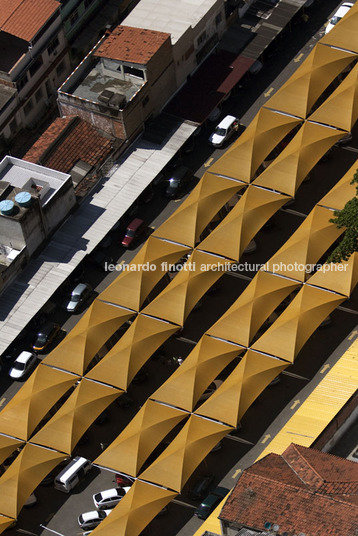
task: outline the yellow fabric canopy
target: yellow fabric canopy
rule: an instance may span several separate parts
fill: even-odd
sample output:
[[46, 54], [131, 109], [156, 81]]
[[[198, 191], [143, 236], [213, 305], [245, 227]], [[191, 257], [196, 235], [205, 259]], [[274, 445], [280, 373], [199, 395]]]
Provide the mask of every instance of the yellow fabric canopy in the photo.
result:
[[231, 341], [244, 346], [249, 346], [252, 339], [260, 327], [281, 302], [295, 289], [298, 287], [298, 283], [285, 278], [262, 271], [259, 271], [250, 283], [235, 302], [211, 328], [206, 332], [210, 335]]
[[272, 96], [266, 104], [266, 107], [288, 113], [305, 119], [316, 101], [323, 92], [336, 77], [341, 72], [355, 59], [355, 56], [347, 51], [339, 50], [322, 45], [324, 38], [313, 49], [306, 59], [290, 77], [286, 83]]
[[152, 520], [177, 494], [157, 486], [144, 482], [136, 481], [125, 496], [112, 511], [110, 515], [100, 523], [100, 525], [91, 533], [95, 536], [139, 536], [144, 529]]
[[307, 275], [307, 270], [316, 263], [334, 242], [344, 231], [344, 229], [338, 229], [335, 224], [328, 222], [333, 216], [333, 212], [317, 205], [306, 218], [300, 226], [291, 236], [275, 255], [269, 259], [265, 265], [266, 270], [274, 273], [283, 275], [304, 282]]
[[210, 172], [219, 174], [237, 179], [249, 183], [260, 165], [269, 154], [282, 139], [296, 126], [302, 122], [298, 119], [265, 108], [261, 108], [257, 115], [238, 139], [225, 153], [225, 154], [210, 167]]
[[164, 451], [140, 476], [141, 479], [161, 485], [173, 490], [180, 492], [188, 479], [195, 469], [218, 442], [233, 429], [229, 427], [194, 415], [192, 415], [188, 421], [176, 437]]
[[289, 195], [294, 196], [298, 188], [311, 170], [333, 144], [345, 135], [345, 132], [307, 121], [305, 123], [287, 146], [269, 166], [254, 182], [255, 185], [266, 187]]
[[40, 447], [31, 444], [27, 444], [14, 461], [0, 478], [0, 513], [16, 519], [19, 512], [29, 496], [49, 472], [57, 466], [66, 456], [58, 452]]
[[309, 285], [313, 285], [324, 288], [343, 295], [349, 297], [354, 289], [358, 281], [358, 253], [354, 252], [347, 261], [343, 261], [339, 263], [334, 263], [326, 264], [308, 279]]
[[10, 517], [0, 515], [0, 534], [13, 524], [14, 520], [13, 518], [8, 518]]
[[192, 247], [199, 241], [202, 232], [218, 212], [233, 195], [242, 189], [245, 185], [229, 179], [222, 178], [206, 172], [198, 184], [186, 199], [176, 210], [152, 235], [177, 242]]
[[224, 422], [236, 428], [242, 417], [254, 401], [276, 376], [286, 368], [288, 364], [272, 357], [248, 350], [240, 362], [234, 370], [218, 389], [197, 409], [195, 413]]
[[109, 384], [122, 389], [126, 390], [133, 378], [148, 359], [166, 340], [178, 330], [178, 326], [170, 323], [140, 314], [126, 332], [107, 354], [85, 377]]
[[153, 399], [161, 401], [192, 412], [194, 407], [207, 387], [233, 359], [239, 355], [244, 349], [214, 338], [204, 335], [190, 353], [180, 366], [168, 379], [152, 396]]
[[341, 210], [345, 207], [346, 202], [355, 197], [356, 193], [356, 187], [354, 184], [350, 184], [356, 171], [358, 167], [358, 160], [353, 165], [347, 172], [338, 182], [321, 200], [318, 204], [325, 207], [330, 208], [337, 210]]
[[256, 234], [265, 223], [276, 211], [288, 201], [288, 197], [277, 193], [252, 186], [249, 186], [241, 198], [230, 212], [218, 226], [202, 241], [198, 247], [202, 250], [238, 261], [245, 249]]
[[196, 304], [205, 293], [223, 274], [228, 269], [227, 262], [223, 259], [198, 251], [194, 251], [184, 266], [183, 270], [177, 274], [174, 278], [167, 286], [142, 312], [149, 315], [169, 321], [181, 326]]
[[136, 477], [143, 464], [151, 453], [171, 430], [188, 415], [188, 413], [148, 400], [147, 400], [136, 415], [127, 426], [112, 443], [95, 461], [96, 464]]
[[348, 50], [358, 53], [358, 37], [357, 33], [358, 19], [358, 7], [355, 3], [352, 8], [347, 13], [332, 30], [321, 38], [320, 43]]
[[278, 318], [258, 340], [252, 346], [253, 350], [261, 351], [284, 359], [292, 363], [299, 352], [309, 338], [315, 330], [339, 304], [343, 302], [346, 298], [340, 295], [308, 285], [304, 285], [290, 304]]
[[163, 268], [162, 263], [172, 264], [177, 262], [184, 254], [190, 251], [190, 249], [179, 245], [155, 238], [151, 235], [134, 258], [124, 269], [113, 282], [97, 297], [102, 300], [138, 311], [143, 302], [150, 292], [165, 274], [167, 270]]
[[42, 362], [77, 374], [83, 375], [89, 364], [95, 355], [105, 343], [117, 330], [124, 322], [133, 316], [134, 312], [119, 307], [102, 302], [96, 299], [85, 314], [79, 321], [65, 338]]
[[314, 113], [310, 115], [309, 120], [334, 126], [343, 130], [350, 131], [358, 118], [358, 66], [357, 64], [330, 96], [326, 99]]
[[4, 436], [5, 435], [0, 435], [0, 464], [2, 464], [17, 448], [21, 447], [24, 443], [23, 441], [20, 441], [12, 437]]
[[11, 435], [24, 440], [28, 439], [36, 427], [55, 403], [70, 389], [78, 379], [77, 376], [48, 367], [40, 364], [37, 368], [20, 389], [0, 412], [0, 433]]
[[94, 421], [122, 392], [117, 389], [89, 380], [82, 379], [74, 391], [62, 406], [41, 430], [35, 434], [31, 441], [37, 444], [56, 449], [67, 454], [71, 454], [78, 441], [87, 429]]

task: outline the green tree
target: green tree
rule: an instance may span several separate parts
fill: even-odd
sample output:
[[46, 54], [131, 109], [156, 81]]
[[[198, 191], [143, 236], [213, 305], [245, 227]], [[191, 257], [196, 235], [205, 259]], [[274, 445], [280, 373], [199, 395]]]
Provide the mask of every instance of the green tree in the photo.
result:
[[341, 241], [327, 259], [327, 263], [331, 262], [338, 263], [343, 260], [346, 261], [354, 251], [358, 251], [358, 181], [358, 170], [357, 170], [350, 184], [356, 184], [356, 196], [347, 202], [342, 210], [334, 212], [334, 218], [330, 219], [330, 222], [336, 224], [337, 228], [346, 228], [346, 230]]

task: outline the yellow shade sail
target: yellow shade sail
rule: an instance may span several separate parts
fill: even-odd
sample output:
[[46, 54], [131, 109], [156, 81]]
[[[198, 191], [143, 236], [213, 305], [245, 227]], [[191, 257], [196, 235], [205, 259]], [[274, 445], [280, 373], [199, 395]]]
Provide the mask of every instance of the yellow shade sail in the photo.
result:
[[112, 511], [110, 515], [100, 523], [100, 525], [91, 533], [95, 536], [139, 536], [143, 530], [152, 520], [171, 500], [177, 496], [177, 493], [150, 484], [145, 482], [136, 481], [131, 487], [124, 497]]
[[45, 416], [54, 404], [73, 386], [78, 379], [78, 376], [50, 368], [41, 364], [37, 368], [20, 389], [0, 412], [0, 433], [11, 435], [24, 440], [28, 439], [36, 427]]
[[321, 200], [318, 204], [325, 207], [330, 208], [337, 210], [342, 210], [347, 202], [351, 199], [356, 196], [356, 187], [354, 184], [350, 184], [358, 167], [358, 160], [353, 165], [347, 172], [338, 182]]
[[248, 350], [240, 362], [234, 370], [218, 389], [196, 410], [196, 413], [228, 424], [236, 428], [244, 414], [254, 401], [276, 376], [286, 368], [288, 364], [272, 357]]
[[301, 122], [299, 119], [264, 108], [261, 109], [247, 128], [225, 154], [210, 167], [210, 172], [219, 174], [237, 179], [249, 183], [260, 165], [269, 154], [282, 139], [295, 127]]
[[157, 317], [182, 326], [185, 320], [196, 304], [205, 293], [223, 274], [228, 268], [228, 263], [223, 259], [198, 251], [194, 251], [184, 266], [184, 269], [178, 273], [170, 283], [142, 312], [151, 316]]
[[104, 452], [95, 460], [96, 464], [136, 477], [143, 464], [152, 452], [170, 431], [188, 415], [188, 413], [148, 400], [126, 427]]
[[2, 464], [13, 452], [24, 444], [24, 442], [16, 439], [15, 438], [2, 435], [0, 435], [0, 464]]
[[206, 332], [210, 335], [231, 341], [244, 346], [249, 346], [252, 339], [260, 327], [281, 302], [294, 290], [298, 287], [298, 283], [260, 270], [235, 302], [211, 328]]
[[9, 517], [0, 515], [0, 534], [3, 532], [14, 523], [14, 519], [10, 518]]
[[324, 288], [343, 295], [349, 297], [354, 289], [358, 281], [358, 253], [354, 252], [347, 261], [342, 261], [339, 263], [332, 263], [326, 264], [308, 279], [308, 284]]
[[238, 261], [245, 249], [256, 234], [275, 212], [288, 201], [288, 197], [278, 193], [251, 186], [249, 186], [245, 193], [230, 212], [218, 226], [202, 241], [198, 247], [202, 250]]
[[204, 335], [190, 353], [180, 366], [169, 378], [152, 396], [153, 399], [182, 408], [188, 411], [192, 411], [194, 407], [207, 387], [233, 359], [239, 355], [244, 349], [214, 338]]
[[358, 6], [354, 4], [352, 8], [347, 13], [330, 31], [330, 32], [321, 38], [320, 43], [328, 45], [333, 47], [337, 47], [358, 53], [358, 38], [357, 34], [358, 16]]
[[310, 115], [309, 120], [315, 121], [339, 128], [350, 132], [358, 117], [358, 66], [357, 64], [330, 96], [326, 99], [314, 113]]
[[112, 284], [99, 295], [98, 299], [132, 309], [138, 311], [149, 293], [166, 273], [165, 264], [171, 264], [175, 263], [186, 253], [191, 250], [180, 245], [157, 239], [152, 236], [147, 240], [138, 253], [129, 264], [124, 266], [123, 270], [118, 276]]
[[266, 107], [288, 113], [305, 119], [318, 98], [329, 85], [355, 58], [353, 54], [343, 50], [339, 50], [322, 45], [324, 38], [313, 49], [306, 59], [290, 77], [286, 83], [272, 96], [266, 104]]
[[316, 329], [339, 304], [343, 302], [346, 298], [340, 295], [308, 285], [304, 285], [290, 304], [280, 316], [256, 342], [252, 346], [253, 350], [261, 351], [284, 359], [292, 363], [299, 352], [309, 338]]
[[166, 340], [178, 330], [178, 326], [170, 323], [140, 314], [134, 321], [127, 331], [108, 353], [85, 377], [109, 384], [122, 389], [126, 390], [133, 378], [148, 359]]
[[233, 195], [242, 189], [246, 185], [231, 180], [216, 176], [206, 172], [198, 184], [187, 198], [169, 218], [154, 232], [153, 236], [159, 237], [177, 242], [192, 247], [199, 241], [202, 232], [218, 212]]
[[188, 479], [196, 468], [217, 443], [233, 429], [229, 427], [194, 415], [192, 415], [176, 437], [164, 451], [140, 476], [141, 479], [158, 484], [178, 492], [180, 492]]
[[14, 461], [0, 478], [0, 513], [13, 518], [17, 518], [18, 513], [30, 495], [48, 473], [58, 465], [66, 456], [58, 452], [33, 445], [27, 444]]
[[294, 196], [298, 188], [311, 170], [333, 144], [345, 135], [345, 132], [322, 125], [306, 122], [286, 147], [269, 166], [254, 182], [255, 185], [266, 187], [289, 195]]
[[327, 250], [344, 231], [344, 229], [338, 229], [335, 224], [328, 222], [333, 216], [333, 212], [323, 207], [316, 206], [306, 218], [300, 226], [278, 251], [265, 265], [265, 270], [304, 282], [308, 273]]
[[42, 362], [80, 375], [83, 375], [94, 356], [106, 342], [119, 328], [124, 322], [133, 316], [135, 312], [102, 302], [96, 299], [85, 314], [71, 331], [65, 338]]
[[122, 392], [117, 389], [95, 382], [89, 380], [83, 379], [63, 405], [40, 431], [31, 439], [32, 442], [43, 446], [56, 449], [67, 454], [71, 454], [78, 441], [87, 429], [94, 421]]

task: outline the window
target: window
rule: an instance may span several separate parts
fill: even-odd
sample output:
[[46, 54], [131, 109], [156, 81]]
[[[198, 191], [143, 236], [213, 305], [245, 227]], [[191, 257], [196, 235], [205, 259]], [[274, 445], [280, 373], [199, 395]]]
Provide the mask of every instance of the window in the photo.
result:
[[59, 45], [59, 40], [57, 36], [52, 40], [52, 41], [48, 47], [47, 50], [49, 55], [53, 54], [56, 49]]
[[30, 74], [31, 77], [35, 76], [34, 75], [40, 68], [43, 64], [42, 56], [40, 55], [34, 62], [31, 66], [29, 70]]
[[17, 128], [17, 125], [16, 116], [10, 123], [9, 125], [11, 134], [14, 134], [16, 132]]
[[64, 71], [65, 69], [65, 64], [64, 59], [58, 66], [56, 69], [56, 74], [58, 78]]
[[39, 103], [43, 96], [42, 88], [39, 88], [37, 92], [35, 94], [35, 99], [36, 103]]
[[222, 20], [222, 13], [220, 13], [216, 16], [215, 21], [217, 27], [221, 22]]
[[185, 60], [186, 60], [191, 56], [194, 51], [194, 45], [192, 44], [189, 49], [185, 52]]
[[71, 14], [70, 19], [70, 23], [71, 27], [74, 26], [79, 18], [78, 10], [77, 9]]
[[33, 104], [31, 100], [30, 99], [24, 107], [24, 112], [25, 116], [26, 116], [30, 113], [33, 108]]
[[28, 77], [26, 72], [19, 80], [17, 83], [18, 92], [19, 91], [21, 91], [28, 81]]
[[123, 65], [124, 74], [125, 73], [130, 74], [130, 75], [144, 79], [144, 72], [140, 69], [130, 66]]
[[149, 101], [149, 96], [147, 95], [143, 100], [142, 104], [143, 106], [143, 107], [147, 105]]
[[198, 48], [200, 46], [205, 42], [206, 38], [206, 31], [204, 31], [198, 38], [197, 43]]

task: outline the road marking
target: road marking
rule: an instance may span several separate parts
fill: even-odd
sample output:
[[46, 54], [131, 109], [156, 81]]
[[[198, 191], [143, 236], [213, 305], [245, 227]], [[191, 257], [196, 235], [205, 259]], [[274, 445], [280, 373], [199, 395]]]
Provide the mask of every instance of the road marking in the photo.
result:
[[295, 400], [291, 407], [289, 408], [291, 409], [295, 409], [296, 406], [300, 404], [300, 400]]
[[6, 400], [6, 397], [5, 397], [1, 399], [0, 402], [0, 406], [2, 406]]
[[266, 434], [262, 441], [260, 442], [264, 444], [265, 443], [271, 438], [271, 435], [270, 434]]
[[[351, 340], [357, 336], [358, 332], [357, 330], [355, 330], [348, 336], [348, 340]], [[1, 406], [1, 401], [0, 404]]]
[[204, 167], [208, 167], [212, 164], [210, 163], [215, 159], [212, 157], [204, 163]]
[[[64, 535], [54, 530], [47, 527], [42, 524], [40, 524], [40, 528], [41, 527], [45, 530], [49, 531], [55, 534], [60, 536], [64, 536]], [[54, 514], [53, 512], [52, 517]]]
[[237, 469], [232, 476], [233, 479], [237, 477], [242, 471], [241, 469]]
[[330, 368], [330, 365], [329, 364], [325, 364], [320, 371], [321, 374], [326, 373], [324, 372]]
[[297, 63], [297, 62], [301, 61], [301, 60], [304, 55], [303, 53], [300, 53], [293, 61]]
[[274, 87], [271, 87], [268, 91], [264, 93], [265, 98], [266, 97], [269, 97], [274, 90]]

